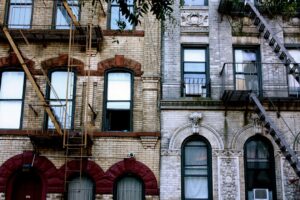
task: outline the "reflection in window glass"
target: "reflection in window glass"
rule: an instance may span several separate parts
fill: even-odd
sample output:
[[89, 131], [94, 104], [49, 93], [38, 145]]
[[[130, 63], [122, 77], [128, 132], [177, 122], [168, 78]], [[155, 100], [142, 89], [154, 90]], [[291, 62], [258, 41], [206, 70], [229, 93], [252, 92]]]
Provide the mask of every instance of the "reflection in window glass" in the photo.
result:
[[[61, 1], [58, 1], [56, 7], [56, 12], [55, 25], [56, 29], [69, 29], [72, 22], [72, 21], [67, 12]], [[77, 0], [68, 0], [68, 4], [70, 7], [77, 20], [79, 20], [80, 10], [79, 1]]]
[[24, 80], [25, 79], [24, 72], [15, 72], [11, 71], [13, 72], [2, 72], [1, 74], [0, 91], [0, 128], [3, 129], [16, 129], [20, 128], [22, 111], [23, 100]]
[[30, 28], [32, 16], [32, 0], [11, 0], [10, 3], [9, 8], [8, 23], [8, 27], [11, 28], [27, 29]]
[[[124, 30], [131, 30], [133, 29], [133, 25], [129, 23], [129, 22], [121, 13], [120, 9], [120, 5], [114, 0], [111, 2], [110, 19], [110, 29], [115, 30], [117, 30], [121, 28], [123, 24], [124, 26], [125, 24]], [[127, 0], [127, 5], [129, 10], [133, 13], [134, 11], [134, 1], [132, 0]], [[122, 25], [120, 25], [121, 23]]]
[[117, 186], [117, 200], [142, 200], [143, 198], [143, 187], [141, 181], [140, 182], [137, 178], [129, 176], [125, 176], [127, 177], [123, 177], [122, 179], [118, 181]]
[[[57, 71], [56, 71], [51, 73], [51, 83], [52, 87], [50, 88], [49, 103], [51, 107], [59, 121], [62, 126], [66, 123], [65, 127], [69, 130], [72, 126], [73, 116], [73, 107], [74, 99], [75, 99], [73, 94], [75, 81], [75, 75], [73, 72]], [[55, 128], [50, 118], [48, 118], [48, 128], [53, 129]], [[68, 99], [68, 102], [66, 102], [66, 99]], [[68, 85], [67, 87], [67, 83], [68, 81]], [[67, 92], [68, 90], [68, 94], [67, 96]]]

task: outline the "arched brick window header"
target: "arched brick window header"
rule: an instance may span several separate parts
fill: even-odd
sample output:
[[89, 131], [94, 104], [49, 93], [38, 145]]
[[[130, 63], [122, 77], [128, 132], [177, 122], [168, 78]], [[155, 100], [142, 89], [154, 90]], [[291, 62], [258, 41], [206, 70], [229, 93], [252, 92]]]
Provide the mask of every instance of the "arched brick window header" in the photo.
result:
[[[41, 66], [42, 66], [44, 70], [48, 71], [49, 69], [58, 68], [66, 68], [68, 65], [68, 61], [69, 57], [68, 54], [62, 54], [57, 57], [48, 59], [44, 61], [41, 62]], [[84, 75], [84, 64], [83, 62], [79, 60], [74, 58], [70, 58], [70, 65], [73, 67], [71, 68], [76, 70], [78, 75]]]
[[115, 164], [111, 167], [108, 170], [99, 182], [100, 182], [100, 193], [105, 194], [112, 194], [113, 192], [114, 183], [116, 182], [118, 178], [124, 175], [129, 174], [133, 174], [139, 177], [143, 181], [145, 188], [145, 195], [158, 195], [159, 193], [158, 184], [154, 174], [153, 173], [147, 166], [142, 163], [137, 161], [133, 158], [125, 158], [124, 160], [119, 162]]
[[[3, 68], [7, 68], [11, 67], [16, 68], [22, 68], [20, 63], [15, 53], [11, 53], [6, 57], [1, 57], [0, 60], [0, 69]], [[24, 58], [25, 63], [31, 72], [32, 73], [34, 73], [35, 72], [34, 67], [35, 63], [31, 60]]]
[[131, 59], [125, 58], [124, 55], [116, 55], [114, 56], [116, 57], [107, 59], [98, 63], [98, 70], [97, 70], [100, 76], [103, 76], [106, 70], [113, 68], [126, 68], [132, 70], [135, 76], [140, 76], [144, 73], [141, 70], [141, 64], [138, 62]]
[[62, 177], [58, 176], [57, 177], [57, 172], [56, 168], [53, 163], [43, 156], [34, 155], [34, 153], [30, 151], [20, 154], [15, 156], [9, 159], [1, 165], [0, 170], [0, 192], [4, 192], [6, 191], [6, 187], [9, 179], [15, 172], [21, 169], [25, 164], [29, 164], [31, 165], [33, 161], [33, 163], [32, 167], [38, 171], [43, 175], [42, 179], [46, 180], [45, 181], [46, 192], [63, 192], [64, 184], [63, 175]]
[[[87, 175], [94, 181], [96, 189], [95, 193], [99, 193], [100, 190], [99, 190], [101, 183], [100, 185], [101, 177], [105, 176], [104, 175], [104, 172], [95, 162], [91, 161], [85, 159], [85, 160], [82, 161], [82, 172]], [[66, 176], [68, 180], [69, 179], [73, 176], [76, 175], [79, 175], [75, 173], [80, 171], [80, 161], [76, 160], [73, 160], [64, 165], [59, 169], [58, 175], [64, 177], [65, 175], [65, 171], [67, 165], [68, 169], [67, 174]]]

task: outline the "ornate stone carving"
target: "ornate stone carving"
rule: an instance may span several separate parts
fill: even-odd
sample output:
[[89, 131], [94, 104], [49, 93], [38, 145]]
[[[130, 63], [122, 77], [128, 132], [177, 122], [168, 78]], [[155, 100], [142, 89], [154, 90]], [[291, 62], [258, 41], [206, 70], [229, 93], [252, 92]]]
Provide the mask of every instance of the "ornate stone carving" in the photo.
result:
[[181, 26], [197, 26], [195, 27], [203, 26], [207, 26], [209, 25], [208, 20], [208, 12], [196, 11], [191, 11], [187, 12], [182, 12], [181, 15]]
[[196, 133], [199, 134], [199, 125], [200, 121], [202, 118], [202, 114], [200, 113], [195, 112], [193, 113], [189, 116], [189, 119], [192, 125], [192, 133]]
[[219, 200], [239, 200], [240, 198], [240, 191], [239, 178], [238, 180], [239, 175], [239, 171], [238, 158], [232, 158], [222, 157], [218, 159], [219, 173]]
[[281, 159], [282, 174], [283, 190], [284, 190], [283, 193], [285, 195], [285, 199], [297, 199], [295, 198], [299, 196], [299, 179], [292, 168], [291, 167], [288, 161], [284, 158]]
[[243, 156], [243, 152], [239, 150], [235, 150], [231, 149], [232, 150], [214, 150], [212, 151], [212, 155], [218, 157], [239, 157]]
[[158, 137], [146, 136], [142, 136], [140, 137], [141, 141], [142, 144], [144, 149], [145, 149], [149, 148], [154, 149], [158, 140]]
[[181, 155], [181, 151], [177, 149], [175, 150], [171, 150], [163, 149], [165, 150], [161, 150], [161, 155], [164, 156], [180, 156]]

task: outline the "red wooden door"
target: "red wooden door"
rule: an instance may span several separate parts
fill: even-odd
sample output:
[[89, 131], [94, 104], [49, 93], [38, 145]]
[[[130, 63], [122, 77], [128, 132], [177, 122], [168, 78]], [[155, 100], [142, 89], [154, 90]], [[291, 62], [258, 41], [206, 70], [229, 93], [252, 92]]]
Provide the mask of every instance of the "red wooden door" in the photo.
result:
[[41, 200], [42, 198], [42, 182], [40, 178], [36, 173], [30, 172], [22, 172], [16, 177], [13, 183], [13, 188], [11, 196], [11, 200]]

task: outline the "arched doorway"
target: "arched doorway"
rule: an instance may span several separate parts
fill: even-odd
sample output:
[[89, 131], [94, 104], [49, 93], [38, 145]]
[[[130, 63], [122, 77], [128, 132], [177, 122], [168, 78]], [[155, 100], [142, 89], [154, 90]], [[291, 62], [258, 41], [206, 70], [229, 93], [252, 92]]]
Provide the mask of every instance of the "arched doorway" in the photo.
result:
[[18, 172], [12, 177], [11, 182], [11, 192], [9, 196], [8, 194], [8, 200], [22, 200], [26, 199], [31, 200], [39, 200], [43, 199], [42, 192], [43, 186], [42, 181], [39, 175], [33, 170], [28, 170], [30, 171], [20, 171]]

